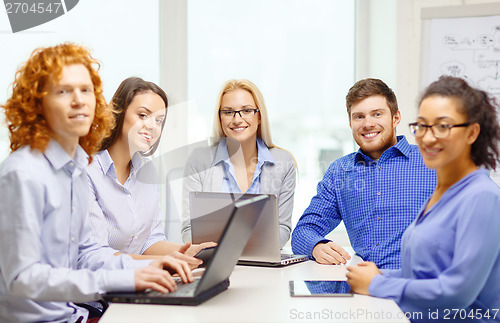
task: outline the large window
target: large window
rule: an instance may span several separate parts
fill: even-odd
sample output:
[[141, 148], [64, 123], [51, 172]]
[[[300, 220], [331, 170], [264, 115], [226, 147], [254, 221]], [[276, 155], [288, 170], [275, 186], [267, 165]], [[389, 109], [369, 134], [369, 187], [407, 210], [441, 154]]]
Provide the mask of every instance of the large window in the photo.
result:
[[[347, 91], [354, 81], [354, 1], [328, 0], [190, 0], [184, 1], [81, 0], [75, 8], [55, 20], [23, 32], [11, 34], [6, 14], [0, 11], [0, 38], [3, 49], [0, 53], [1, 70], [0, 79], [0, 102], [4, 103], [10, 93], [9, 85], [19, 64], [26, 60], [34, 48], [69, 41], [80, 43], [91, 48], [95, 56], [102, 61], [102, 76], [105, 95], [108, 102], [121, 80], [134, 74], [159, 84], [166, 75], [172, 74], [173, 82], [161, 84], [174, 103], [177, 94], [175, 86], [187, 78], [187, 104], [196, 112], [176, 119], [174, 106], [169, 111], [167, 134], [176, 127], [188, 129], [182, 134], [197, 139], [211, 134], [212, 119], [217, 94], [223, 82], [231, 78], [246, 78], [257, 84], [263, 93], [269, 113], [273, 141], [279, 146], [292, 152], [298, 163], [299, 177], [295, 198], [294, 225], [315, 193], [316, 185], [331, 161], [355, 149], [348, 125], [344, 99]], [[186, 48], [180, 57], [165, 59], [160, 51], [175, 51], [178, 46], [172, 37], [161, 36], [166, 25], [170, 33], [186, 42]], [[175, 15], [168, 20], [159, 20], [161, 5], [179, 7], [187, 4], [185, 19]], [[3, 125], [0, 129], [0, 162], [8, 153], [7, 130]], [[160, 59], [171, 63], [164, 74]], [[187, 71], [171, 72], [186, 62]], [[180, 30], [184, 28], [183, 23], [187, 23], [185, 36]], [[174, 164], [167, 153], [167, 164]], [[174, 136], [171, 142], [181, 141]]]
[[[33, 50], [41, 46], [51, 46], [63, 42], [72, 42], [84, 45], [90, 48], [94, 56], [102, 62], [101, 75], [105, 96], [108, 102], [122, 80], [130, 76], [138, 76], [159, 84], [159, 27], [158, 0], [141, 1], [131, 0], [87, 0], [79, 2], [74, 8], [58, 18], [39, 26], [17, 33], [12, 33], [6, 11], [0, 8], [0, 104], [4, 104], [11, 93], [10, 85], [13, 81], [15, 72], [20, 64], [26, 61]], [[6, 157], [9, 151], [8, 133], [4, 123], [4, 114], [0, 113], [0, 162]]]
[[216, 97], [224, 81], [233, 78], [247, 78], [256, 84], [263, 93], [269, 113], [272, 137], [275, 144], [292, 152], [298, 162], [299, 176], [295, 199], [293, 221], [294, 225], [315, 193], [317, 183], [330, 163], [335, 159], [354, 150], [354, 146], [345, 107], [345, 95], [354, 82], [354, 54], [355, 40], [354, 24], [355, 14], [354, 1], [311, 0], [257, 0], [249, 2], [242, 0], [189, 0], [187, 10], [188, 98], [196, 103], [197, 114], [202, 120], [206, 134], [210, 136]]

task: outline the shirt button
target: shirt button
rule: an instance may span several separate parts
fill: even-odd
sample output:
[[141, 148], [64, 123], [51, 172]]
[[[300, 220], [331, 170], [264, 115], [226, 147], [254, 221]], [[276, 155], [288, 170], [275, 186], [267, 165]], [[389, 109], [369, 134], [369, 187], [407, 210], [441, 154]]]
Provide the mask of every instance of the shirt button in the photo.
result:
[[379, 243], [377, 243], [376, 246], [379, 246]]
[[378, 169], [381, 170], [381, 166], [379, 166]]
[[377, 216], [377, 220], [380, 220], [382, 218], [378, 217]]
[[75, 212], [76, 207], [75, 209], [74, 205], [71, 209], [72, 212]]
[[74, 242], [75, 241], [75, 237], [71, 237], [71, 241]]
[[377, 195], [380, 196], [381, 194], [381, 192], [377, 192]]

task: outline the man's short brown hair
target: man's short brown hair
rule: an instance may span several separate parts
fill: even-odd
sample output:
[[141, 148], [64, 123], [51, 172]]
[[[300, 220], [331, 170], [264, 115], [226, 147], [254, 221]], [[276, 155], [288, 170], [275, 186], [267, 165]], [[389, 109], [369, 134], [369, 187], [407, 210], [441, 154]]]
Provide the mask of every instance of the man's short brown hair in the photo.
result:
[[349, 89], [348, 95], [347, 93], [346, 97], [346, 102], [347, 112], [350, 118], [351, 114], [351, 106], [367, 98], [372, 96], [379, 95], [385, 97], [388, 106], [391, 112], [391, 116], [394, 116], [398, 110], [398, 106], [396, 97], [392, 89], [387, 86], [384, 82], [379, 79], [369, 78], [358, 81]]

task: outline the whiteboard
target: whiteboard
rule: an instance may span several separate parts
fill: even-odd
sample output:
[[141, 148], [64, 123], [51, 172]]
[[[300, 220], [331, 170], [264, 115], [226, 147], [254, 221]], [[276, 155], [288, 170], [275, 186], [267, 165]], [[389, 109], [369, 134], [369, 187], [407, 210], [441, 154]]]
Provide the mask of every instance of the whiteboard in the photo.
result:
[[[428, 85], [443, 75], [449, 75], [464, 78], [472, 86], [486, 91], [500, 103], [500, 4], [496, 3], [485, 4], [441, 7], [422, 9], [422, 31], [420, 77], [420, 83], [421, 91]], [[493, 180], [500, 186], [500, 169], [496, 168], [498, 172], [490, 174]]]

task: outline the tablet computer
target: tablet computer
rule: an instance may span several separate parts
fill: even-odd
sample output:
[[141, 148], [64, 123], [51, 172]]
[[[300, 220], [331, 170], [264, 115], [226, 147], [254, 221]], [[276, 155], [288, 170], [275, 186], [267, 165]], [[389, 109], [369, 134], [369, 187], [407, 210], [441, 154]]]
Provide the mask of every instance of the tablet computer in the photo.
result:
[[350, 287], [346, 281], [342, 281], [332, 280], [328, 281], [310, 280], [301, 281], [297, 280], [289, 281], [289, 288], [291, 297], [349, 297], [353, 296]]

